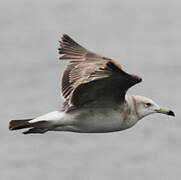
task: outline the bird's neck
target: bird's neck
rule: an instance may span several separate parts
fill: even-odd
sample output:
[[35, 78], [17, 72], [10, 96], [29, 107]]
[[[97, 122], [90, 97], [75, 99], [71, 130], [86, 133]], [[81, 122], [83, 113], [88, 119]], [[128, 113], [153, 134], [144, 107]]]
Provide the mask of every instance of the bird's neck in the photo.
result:
[[125, 98], [125, 102], [127, 105], [127, 106], [129, 113], [128, 113], [130, 117], [134, 117], [134, 120], [137, 121], [143, 117], [140, 117], [140, 115], [137, 108], [137, 104], [135, 96], [131, 95], [131, 96], [126, 95]]

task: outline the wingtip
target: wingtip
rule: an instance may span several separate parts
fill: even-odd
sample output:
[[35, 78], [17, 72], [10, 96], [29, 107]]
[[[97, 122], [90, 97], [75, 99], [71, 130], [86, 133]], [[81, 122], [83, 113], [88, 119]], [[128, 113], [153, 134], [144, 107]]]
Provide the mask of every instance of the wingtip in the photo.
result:
[[62, 33], [61, 40], [59, 42], [60, 44], [67, 43], [65, 42], [70, 43], [75, 43], [75, 42], [69, 35], [64, 33], [63, 35]]
[[137, 83], [138, 83], [142, 82], [142, 78], [136, 75], [133, 75], [134, 77], [137, 81]]
[[64, 33], [63, 32], [61, 39], [71, 38], [70, 37], [68, 34]]
[[138, 81], [139, 83], [142, 82], [143, 79], [139, 77]]
[[61, 39], [61, 41], [59, 41], [60, 43], [68, 39], [70, 39], [70, 36], [66, 34], [62, 34]]
[[58, 53], [62, 56], [58, 58], [60, 59], [58, 60], [63, 60], [78, 59], [82, 58], [82, 57], [84, 54], [89, 52], [88, 50], [83, 47], [79, 44], [73, 39], [68, 35], [67, 34], [63, 34], [61, 37], [60, 41], [59, 39], [60, 46], [59, 44]]
[[[62, 34], [62, 36], [61, 36], [59, 41], [58, 39], [58, 41], [60, 45], [60, 47], [62, 46], [66, 38], [67, 40], [67, 37], [70, 37], [66, 34]], [[59, 51], [61, 49], [59, 48], [58, 48]]]

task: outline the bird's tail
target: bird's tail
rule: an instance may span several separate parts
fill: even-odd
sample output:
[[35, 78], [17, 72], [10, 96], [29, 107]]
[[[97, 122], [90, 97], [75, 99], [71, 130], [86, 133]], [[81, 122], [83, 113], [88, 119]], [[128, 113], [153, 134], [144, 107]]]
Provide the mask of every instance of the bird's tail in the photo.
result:
[[21, 120], [11, 120], [9, 123], [9, 130], [17, 130], [25, 128], [27, 128], [31, 127], [29, 121], [33, 119], [23, 119]]
[[65, 118], [64, 119], [65, 114], [64, 112], [58, 111], [54, 111], [47, 114], [40, 116], [36, 118], [31, 119], [13, 120], [12, 119], [9, 123], [9, 130], [17, 130], [26, 128], [30, 128], [26, 131], [22, 133], [24, 134], [39, 133], [43, 134], [42, 133], [48, 132], [46, 131], [51, 130], [54, 128], [58, 125], [58, 126], [63, 125], [67, 122]]
[[24, 134], [37, 133], [45, 133], [47, 130], [48, 129], [44, 127], [45, 122], [48, 122], [46, 121], [41, 121], [33, 123], [31, 123], [29, 122], [33, 119], [23, 119], [19, 120], [11, 120], [9, 123], [9, 130], [17, 130], [27, 128], [31, 128], [26, 131], [22, 133]]

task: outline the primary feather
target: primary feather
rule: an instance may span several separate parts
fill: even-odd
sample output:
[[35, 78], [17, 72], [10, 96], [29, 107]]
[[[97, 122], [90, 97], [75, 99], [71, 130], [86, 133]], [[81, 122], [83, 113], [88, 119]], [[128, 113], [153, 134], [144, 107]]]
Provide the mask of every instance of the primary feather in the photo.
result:
[[62, 79], [62, 93], [65, 99], [65, 109], [69, 110], [71, 107], [75, 108], [84, 105], [88, 106], [94, 104], [95, 101], [99, 103], [102, 101], [110, 101], [113, 103], [119, 103], [120, 101], [124, 101], [125, 93], [129, 88], [137, 83], [141, 82], [141, 78], [135, 75], [129, 74], [122, 70], [122, 67], [111, 59], [109, 58], [98, 55], [88, 50], [77, 43], [67, 35], [63, 35], [63, 36], [60, 42], [59, 54], [61, 55], [59, 59], [62, 60], [68, 60], [69, 64], [65, 70]]

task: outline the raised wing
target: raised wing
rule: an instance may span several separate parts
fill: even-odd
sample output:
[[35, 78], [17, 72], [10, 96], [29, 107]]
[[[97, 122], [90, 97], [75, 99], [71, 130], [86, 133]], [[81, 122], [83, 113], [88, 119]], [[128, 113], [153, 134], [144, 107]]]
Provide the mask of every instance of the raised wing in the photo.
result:
[[106, 102], [117, 103], [121, 103], [124, 99], [126, 91], [132, 86], [137, 83], [141, 82], [141, 78], [135, 75], [131, 75], [122, 70], [121, 66], [112, 60], [108, 58], [100, 56], [88, 50], [81, 46], [73, 40], [67, 35], [63, 35], [60, 43], [59, 54], [61, 54], [60, 59], [69, 60], [69, 64], [65, 70], [62, 79], [62, 93], [65, 99], [65, 104], [68, 108], [74, 106], [78, 106], [97, 103], [101, 103], [103, 104]]

